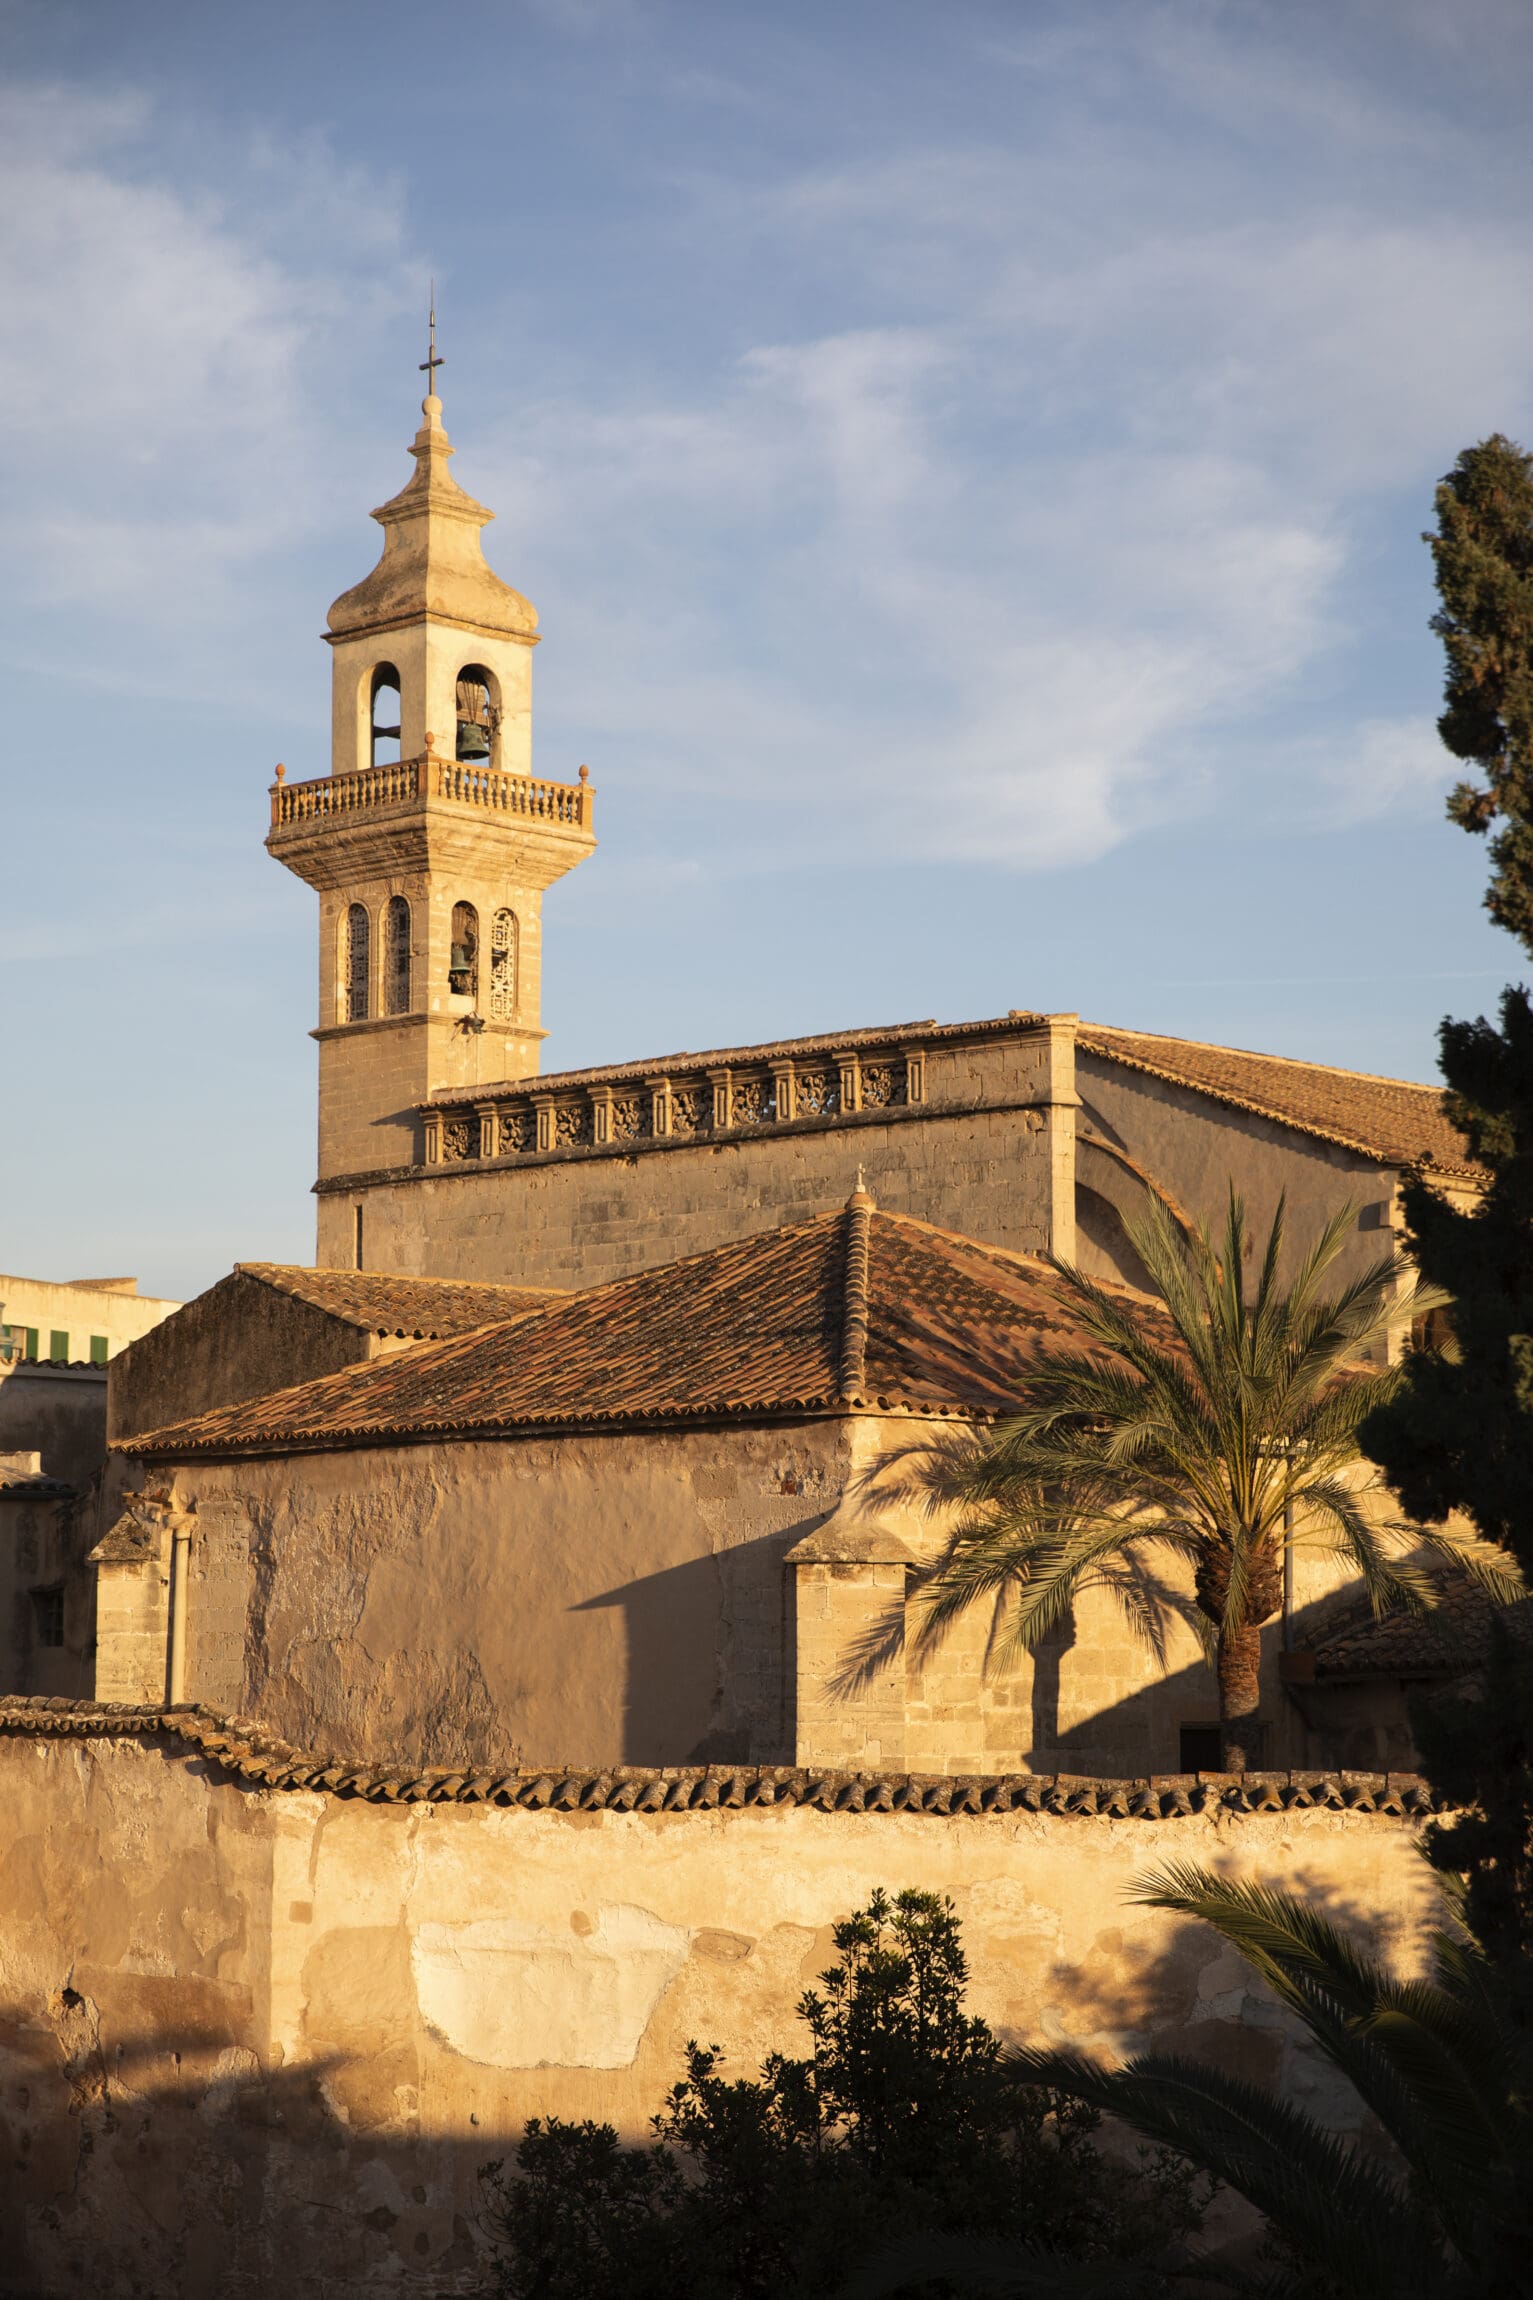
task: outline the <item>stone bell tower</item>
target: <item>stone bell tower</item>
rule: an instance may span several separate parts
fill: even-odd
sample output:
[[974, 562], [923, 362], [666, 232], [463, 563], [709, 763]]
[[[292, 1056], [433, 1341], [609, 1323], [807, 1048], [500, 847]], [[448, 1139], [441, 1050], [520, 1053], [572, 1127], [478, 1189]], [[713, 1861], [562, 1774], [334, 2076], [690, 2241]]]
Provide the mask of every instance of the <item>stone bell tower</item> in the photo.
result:
[[[370, 575], [331, 606], [327, 639], [333, 651], [332, 759], [329, 776], [272, 786], [269, 852], [319, 892], [319, 1176], [322, 1182], [415, 1166], [423, 1156], [416, 1107], [437, 1090], [529, 1076], [539, 1069], [542, 892], [593, 850], [592, 795], [583, 766], [576, 785], [536, 781], [531, 774], [531, 660], [538, 633], [535, 608], [486, 566], [479, 532], [494, 514], [461, 490], [446, 468], [453, 451], [442, 427], [433, 330], [423, 421], [411, 449], [417, 469], [403, 491], [372, 514], [385, 531], [382, 556]], [[363, 1261], [359, 1236], [321, 1236], [320, 1259], [332, 1265]]]

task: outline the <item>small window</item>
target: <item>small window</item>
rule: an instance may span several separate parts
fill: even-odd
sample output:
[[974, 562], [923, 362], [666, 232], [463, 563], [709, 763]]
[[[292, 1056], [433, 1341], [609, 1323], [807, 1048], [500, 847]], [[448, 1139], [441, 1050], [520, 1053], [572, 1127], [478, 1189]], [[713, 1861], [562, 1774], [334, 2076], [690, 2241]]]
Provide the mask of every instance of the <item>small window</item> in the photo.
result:
[[364, 1205], [359, 1202], [354, 1205], [354, 1267], [359, 1271], [364, 1270]]
[[31, 1594], [33, 1617], [34, 1641], [38, 1647], [61, 1648], [64, 1643], [64, 1592], [61, 1584], [33, 1590]]
[[345, 997], [347, 1022], [354, 1022], [368, 1019], [369, 1002], [370, 920], [365, 906], [354, 902], [347, 911], [345, 938]]
[[492, 685], [490, 673], [480, 665], [468, 665], [460, 672], [456, 685], [456, 759], [461, 762], [489, 763], [493, 736], [499, 715], [492, 701]]
[[65, 1363], [69, 1362], [69, 1334], [66, 1330], [51, 1329], [50, 1333], [48, 1354], [50, 1362]]
[[474, 905], [461, 902], [454, 905], [451, 922], [449, 969], [449, 989], [452, 995], [477, 997], [478, 918]]
[[371, 687], [369, 764], [375, 767], [399, 761], [402, 717], [399, 674], [392, 664], [381, 664], [373, 671]]
[[108, 1362], [109, 1348], [109, 1340], [107, 1336], [91, 1335], [89, 1345], [90, 1363], [103, 1366]]
[[495, 912], [492, 925], [490, 996], [490, 1014], [493, 1019], [510, 1020], [515, 1017], [517, 1001], [517, 918], [508, 908]]
[[390, 897], [386, 914], [385, 1005], [387, 1014], [398, 1015], [409, 1012], [411, 995], [411, 906], [403, 896]]
[[1223, 1753], [1221, 1731], [1218, 1724], [1184, 1724], [1180, 1729], [1179, 1770], [1185, 1773], [1221, 1770]]
[[1440, 1355], [1452, 1345], [1455, 1339], [1450, 1306], [1441, 1304], [1412, 1319], [1410, 1336], [1412, 1347], [1427, 1354]]

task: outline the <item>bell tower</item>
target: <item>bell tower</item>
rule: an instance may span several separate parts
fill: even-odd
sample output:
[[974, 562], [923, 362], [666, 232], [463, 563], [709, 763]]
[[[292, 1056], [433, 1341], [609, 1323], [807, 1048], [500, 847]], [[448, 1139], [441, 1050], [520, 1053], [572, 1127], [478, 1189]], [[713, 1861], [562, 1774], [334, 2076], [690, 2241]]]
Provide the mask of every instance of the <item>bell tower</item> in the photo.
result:
[[[583, 766], [575, 785], [536, 780], [531, 773], [531, 668], [537, 612], [485, 564], [480, 531], [494, 515], [454, 482], [437, 391], [434, 317], [422, 422], [411, 450], [417, 468], [403, 491], [372, 514], [384, 530], [383, 552], [373, 572], [330, 607], [327, 638], [333, 652], [331, 773], [314, 780], [273, 784], [268, 852], [319, 892], [319, 1180], [374, 1177], [421, 1161], [417, 1107], [435, 1091], [526, 1077], [540, 1067], [541, 895], [593, 849], [592, 795]], [[320, 1260], [333, 1266], [362, 1260], [345, 1224], [327, 1238], [322, 1199]]]

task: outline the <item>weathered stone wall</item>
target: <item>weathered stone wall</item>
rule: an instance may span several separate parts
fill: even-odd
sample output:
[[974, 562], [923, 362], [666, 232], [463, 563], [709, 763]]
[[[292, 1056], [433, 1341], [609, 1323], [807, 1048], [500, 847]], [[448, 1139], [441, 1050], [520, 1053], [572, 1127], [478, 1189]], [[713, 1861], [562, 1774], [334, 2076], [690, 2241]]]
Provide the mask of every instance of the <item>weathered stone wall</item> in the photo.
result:
[[313, 1305], [236, 1271], [126, 1350], [109, 1368], [109, 1434], [114, 1441], [338, 1370], [369, 1356], [369, 1336]]
[[0, 1366], [0, 1453], [40, 1453], [42, 1475], [82, 1487], [103, 1466], [107, 1444], [108, 1368], [77, 1363], [57, 1366], [21, 1361]]
[[846, 1424], [828, 1421], [778, 1427], [374, 1448], [179, 1469], [175, 1498], [194, 1520], [188, 1588], [186, 1697], [263, 1716], [289, 1736], [433, 1762], [681, 1762], [719, 1757], [792, 1758], [792, 1719], [785, 1711], [785, 1551], [834, 1505], [846, 1477]]
[[1299, 1887], [1415, 1965], [1432, 1891], [1408, 1821], [1327, 1809], [1234, 1815], [1220, 1808], [1152, 1822], [1024, 1811], [978, 1815], [790, 1809], [666, 1813], [502, 1810], [460, 1802], [391, 1804], [246, 1785], [159, 1742], [0, 1736], [0, 2084], [7, 2130], [0, 2172], [1, 2290], [54, 2300], [94, 2291], [133, 2300], [325, 2300], [482, 2293], [476, 2168], [512, 2149], [527, 2115], [598, 2116], [640, 2138], [691, 2035], [725, 2045], [731, 2071], [753, 2073], [768, 2048], [802, 2048], [794, 2001], [831, 1960], [830, 1926], [882, 1884], [951, 1894], [972, 1963], [972, 2005], [1011, 2039], [1078, 2043], [1109, 2053], [1160, 2040], [1283, 2085], [1344, 2126], [1359, 2113], [1237, 1962], [1204, 1932], [1126, 1902], [1131, 1882], [1154, 1862], [1189, 1857]]
[[[1165, 1662], [1134, 1637], [1106, 1591], [1082, 1596], [1072, 1631], [1036, 1657], [994, 1666], [989, 1609], [977, 1607], [934, 1654], [904, 1656], [862, 1697], [845, 1699], [833, 1684], [858, 1635], [901, 1609], [904, 1574], [897, 1566], [793, 1565], [788, 1554], [834, 1512], [872, 1507], [867, 1470], [927, 1434], [929, 1425], [895, 1416], [847, 1415], [792, 1423], [380, 1447], [176, 1467], [172, 1487], [188, 1547], [185, 1697], [260, 1716], [294, 1740], [442, 1764], [808, 1761], [953, 1773], [1058, 1770], [1128, 1775], [1177, 1769], [1182, 1726], [1213, 1723], [1217, 1700], [1197, 1640], [1175, 1608], [1188, 1599], [1187, 1575], [1166, 1569]], [[168, 1573], [161, 1565], [103, 1567], [97, 1689], [104, 1699], [160, 1699], [167, 1681]], [[1264, 1697], [1275, 1763], [1335, 1762], [1324, 1735], [1311, 1735], [1277, 1683], [1279, 1624], [1266, 1633]], [[1328, 1552], [1300, 1551], [1295, 1572], [1299, 1615], [1333, 1595], [1343, 1576]], [[931, 1548], [932, 1524], [907, 1500], [878, 1506], [910, 1559]], [[117, 1667], [113, 1578], [122, 1578], [128, 1675]], [[159, 1646], [141, 1635], [145, 1603], [159, 1603]]]

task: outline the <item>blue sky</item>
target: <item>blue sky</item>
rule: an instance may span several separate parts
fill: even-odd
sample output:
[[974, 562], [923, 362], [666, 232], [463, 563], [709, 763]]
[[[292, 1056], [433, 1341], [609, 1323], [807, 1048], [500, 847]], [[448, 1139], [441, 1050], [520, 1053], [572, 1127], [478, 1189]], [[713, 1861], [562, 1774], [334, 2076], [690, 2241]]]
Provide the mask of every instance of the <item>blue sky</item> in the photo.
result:
[[407, 476], [428, 278], [436, 274], [455, 476], [498, 511], [487, 554], [538, 606], [536, 765], [597, 784], [601, 851], [546, 904], [548, 1067], [928, 1015], [954, 1019], [1027, 1006], [1429, 1078], [1439, 1016], [1488, 1006], [1519, 955], [1481, 916], [1484, 850], [1445, 823], [1428, 553], [1432, 485], [1463, 445], [1493, 429], [1532, 437], [1533, 12], [1518, 0], [1027, 5], [1027, 0], [440, 0], [429, 10], [384, 0], [15, 0], [0, 9], [0, 310], [7, 1105], [0, 1266], [60, 1277], [134, 1270], [148, 1291], [191, 1292], [241, 1258], [312, 1258], [314, 898], [261, 850], [270, 770], [326, 771], [329, 603], [377, 554], [368, 512]]

